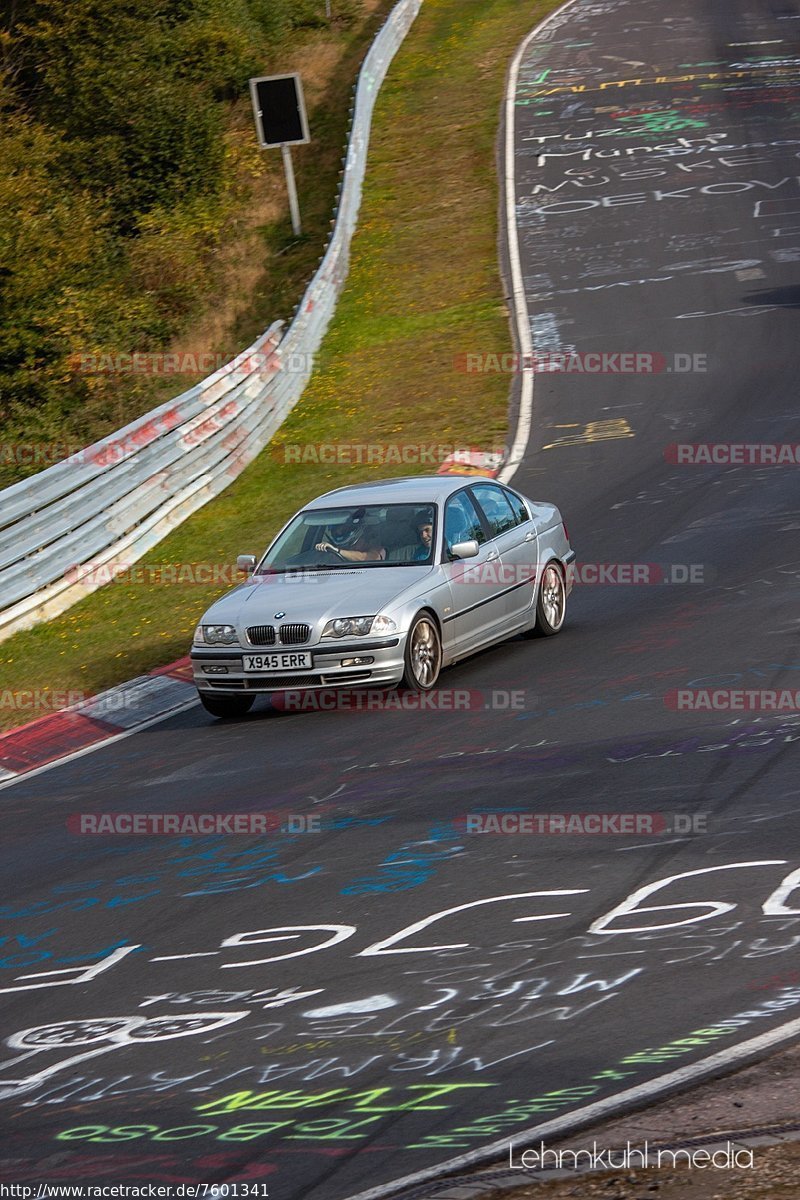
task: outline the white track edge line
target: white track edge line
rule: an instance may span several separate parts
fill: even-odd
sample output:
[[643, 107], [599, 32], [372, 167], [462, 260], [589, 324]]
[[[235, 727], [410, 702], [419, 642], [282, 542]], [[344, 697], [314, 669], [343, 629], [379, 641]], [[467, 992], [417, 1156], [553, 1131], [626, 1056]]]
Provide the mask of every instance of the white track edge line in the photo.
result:
[[534, 379], [529, 312], [524, 290], [516, 213], [516, 177], [514, 151], [516, 129], [515, 102], [518, 79], [522, 59], [529, 45], [545, 27], [578, 0], [567, 1], [539, 23], [523, 41], [514, 58], [509, 74], [505, 113], [505, 142], [504, 163], [507, 246], [511, 276], [511, 285], [521, 369], [521, 393], [515, 435], [506, 463], [498, 473], [497, 479], [507, 484], [521, 466], [531, 433]]

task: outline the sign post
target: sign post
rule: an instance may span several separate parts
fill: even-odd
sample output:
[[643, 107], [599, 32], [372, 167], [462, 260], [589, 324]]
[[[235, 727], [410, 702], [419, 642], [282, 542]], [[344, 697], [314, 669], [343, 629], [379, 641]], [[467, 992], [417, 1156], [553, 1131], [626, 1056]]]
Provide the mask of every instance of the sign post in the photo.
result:
[[310, 140], [307, 115], [300, 76], [295, 74], [253, 78], [249, 82], [258, 140], [263, 149], [280, 146], [283, 158], [293, 231], [296, 237], [302, 234], [301, 220], [290, 147], [294, 144], [307, 144]]
[[302, 234], [301, 220], [290, 146], [284, 143], [281, 148], [284, 165], [287, 188], [293, 232], [297, 237]]

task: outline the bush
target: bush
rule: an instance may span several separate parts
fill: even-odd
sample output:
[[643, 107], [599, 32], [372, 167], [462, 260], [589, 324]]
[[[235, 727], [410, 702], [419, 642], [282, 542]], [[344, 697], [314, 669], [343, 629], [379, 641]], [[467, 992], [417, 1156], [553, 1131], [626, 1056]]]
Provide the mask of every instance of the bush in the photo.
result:
[[[246, 101], [246, 79], [261, 72], [278, 42], [296, 28], [325, 23], [325, 0], [56, 0], [18, 0], [0, 37], [3, 60], [0, 87], [0, 291], [5, 317], [0, 335], [0, 415], [6, 439], [25, 433], [32, 438], [94, 437], [129, 419], [137, 402], [147, 407], [146, 380], [85, 373], [74, 367], [81, 356], [161, 349], [208, 297], [213, 252], [263, 161], [239, 106], [232, 120], [232, 101]], [[357, 0], [334, 0], [337, 14]], [[0, 484], [9, 482], [9, 470], [0, 469]]]

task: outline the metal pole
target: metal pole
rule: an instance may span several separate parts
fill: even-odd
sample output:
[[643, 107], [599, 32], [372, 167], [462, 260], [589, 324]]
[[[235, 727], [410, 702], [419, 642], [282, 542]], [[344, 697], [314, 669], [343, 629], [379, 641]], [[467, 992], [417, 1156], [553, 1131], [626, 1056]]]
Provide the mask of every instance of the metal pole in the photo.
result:
[[294, 235], [299, 237], [302, 233], [301, 221], [290, 146], [282, 143], [281, 148], [283, 158], [293, 231]]
[[326, 18], [330, 21], [332, 15], [331, 8], [331, 0], [326, 0]]

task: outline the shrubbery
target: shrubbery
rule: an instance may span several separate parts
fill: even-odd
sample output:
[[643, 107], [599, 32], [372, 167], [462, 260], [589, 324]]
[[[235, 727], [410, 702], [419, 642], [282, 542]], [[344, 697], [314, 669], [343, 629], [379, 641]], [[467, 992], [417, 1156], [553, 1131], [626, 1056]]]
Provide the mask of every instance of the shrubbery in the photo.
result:
[[[71, 366], [80, 354], [117, 353], [164, 346], [205, 298], [208, 258], [242, 194], [242, 178], [247, 176], [249, 144], [230, 127], [231, 102], [246, 95], [247, 78], [262, 72], [271, 50], [297, 27], [325, 24], [325, 0], [18, 0], [8, 27], [1, 32], [0, 119], [0, 307], [0, 421], [4, 439], [76, 439], [129, 417], [136, 406], [136, 380], [126, 380], [124, 397], [113, 379], [81, 376]], [[0, 462], [0, 482], [10, 479]]]

